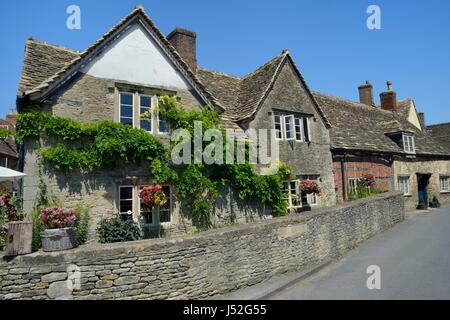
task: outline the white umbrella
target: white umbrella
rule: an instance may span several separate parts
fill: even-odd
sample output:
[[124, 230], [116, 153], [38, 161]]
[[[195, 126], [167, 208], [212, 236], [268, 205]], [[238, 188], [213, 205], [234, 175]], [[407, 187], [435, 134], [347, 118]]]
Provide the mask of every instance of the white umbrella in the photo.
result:
[[17, 178], [21, 178], [26, 175], [26, 174], [4, 167], [0, 166], [0, 181], [13, 181]]

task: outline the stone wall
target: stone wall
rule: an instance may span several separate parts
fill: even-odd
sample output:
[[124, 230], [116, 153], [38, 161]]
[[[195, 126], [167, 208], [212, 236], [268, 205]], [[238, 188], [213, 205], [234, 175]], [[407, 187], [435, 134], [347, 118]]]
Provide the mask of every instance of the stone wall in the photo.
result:
[[450, 175], [450, 161], [446, 160], [429, 160], [414, 159], [410, 160], [395, 160], [393, 165], [395, 177], [395, 187], [398, 191], [398, 175], [409, 176], [410, 184], [410, 195], [405, 196], [405, 206], [407, 210], [413, 210], [417, 207], [419, 202], [418, 191], [418, 184], [417, 173], [426, 173], [431, 174], [428, 187], [429, 200], [436, 196], [441, 203], [450, 203], [450, 193], [442, 193], [440, 190], [440, 184], [439, 179], [440, 175]]
[[[279, 148], [280, 160], [290, 165], [298, 178], [304, 175], [310, 175], [319, 176], [318, 183], [322, 191], [318, 199], [318, 207], [332, 206], [336, 204], [335, 188], [332, 167], [332, 156], [330, 150], [330, 137], [329, 132], [321, 118], [307, 90], [301, 82], [290, 62], [286, 62], [271, 90], [252, 121], [248, 125], [249, 128], [256, 129], [265, 129], [269, 130], [274, 128], [273, 112], [276, 111], [291, 113], [312, 115], [310, 123], [311, 142], [304, 142], [279, 140]], [[268, 150], [270, 150], [270, 143], [271, 139], [268, 139]]]
[[149, 240], [127, 243], [85, 246], [74, 250], [57, 253], [36, 253], [16, 258], [10, 261], [0, 259], [0, 299], [188, 299], [199, 299], [225, 293], [260, 282], [277, 274], [314, 264], [326, 258], [336, 259], [372, 236], [404, 220], [404, 199], [400, 193], [388, 193], [332, 208], [324, 208], [313, 212], [209, 231], [198, 235], [180, 238]]

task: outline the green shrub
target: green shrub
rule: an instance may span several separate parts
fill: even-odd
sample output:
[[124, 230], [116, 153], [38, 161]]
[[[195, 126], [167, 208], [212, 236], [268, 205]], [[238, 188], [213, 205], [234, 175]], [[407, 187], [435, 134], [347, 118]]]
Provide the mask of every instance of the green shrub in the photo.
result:
[[76, 223], [76, 237], [77, 247], [86, 243], [89, 229], [89, 208], [81, 206], [78, 206], [75, 210], [77, 218]]
[[141, 232], [138, 225], [131, 220], [124, 220], [118, 215], [111, 218], [101, 220], [97, 229], [98, 234], [100, 243], [111, 243], [118, 242], [133, 241], [141, 239]]
[[42, 230], [39, 217], [40, 213], [40, 210], [36, 209], [32, 211], [31, 216], [33, 227], [32, 248], [33, 251], [38, 251], [42, 246], [41, 236], [40, 234]]
[[437, 197], [435, 196], [433, 196], [432, 201], [430, 203], [430, 207], [434, 208], [438, 208], [440, 207], [440, 203]]

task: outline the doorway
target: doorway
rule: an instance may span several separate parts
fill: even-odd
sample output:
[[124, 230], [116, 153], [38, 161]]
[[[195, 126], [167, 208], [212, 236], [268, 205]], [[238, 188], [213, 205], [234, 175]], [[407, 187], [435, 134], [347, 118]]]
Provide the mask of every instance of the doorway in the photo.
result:
[[427, 209], [429, 204], [428, 187], [431, 174], [427, 173], [417, 173], [418, 189], [418, 197], [419, 201], [417, 209]]

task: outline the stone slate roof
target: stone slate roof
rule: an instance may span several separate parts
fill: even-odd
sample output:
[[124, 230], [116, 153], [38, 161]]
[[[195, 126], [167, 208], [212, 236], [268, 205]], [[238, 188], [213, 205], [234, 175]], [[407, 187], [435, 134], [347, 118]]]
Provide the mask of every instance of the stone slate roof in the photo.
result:
[[427, 126], [427, 129], [430, 135], [431, 135], [450, 150], [450, 123], [441, 123], [443, 124], [439, 124]]
[[225, 107], [225, 111], [222, 115], [222, 118], [237, 122], [249, 119], [256, 113], [261, 103], [270, 91], [281, 69], [286, 61], [289, 60], [293, 66], [315, 105], [318, 112], [325, 124], [329, 127], [329, 123], [319, 105], [310, 91], [303, 77], [296, 66], [288, 51], [284, 50], [281, 54], [266, 63], [251, 73], [241, 78], [201, 68], [198, 69], [198, 77], [206, 87], [220, 102]]
[[[19, 96], [24, 96], [35, 95], [38, 97], [66, 78], [70, 76], [79, 66], [99, 49], [104, 44], [111, 40], [115, 34], [136, 18], [140, 18], [144, 20], [155, 34], [160, 42], [167, 51], [168, 55], [172, 57], [178, 64], [195, 89], [206, 99], [208, 103], [222, 111], [224, 110], [223, 106], [206, 89], [173, 46], [156, 26], [146, 13], [142, 6], [137, 6], [133, 11], [103, 35], [92, 45], [82, 52], [74, 54], [69, 57], [74, 51], [62, 48], [58, 50], [56, 46], [48, 45], [47, 48], [27, 42], [26, 51], [23, 69], [19, 87]], [[57, 58], [53, 61], [51, 61], [54, 54]]]
[[404, 131], [414, 133], [417, 155], [450, 155], [450, 151], [439, 143], [426, 131], [421, 131], [407, 120], [408, 115], [406, 111], [407, 101], [399, 101], [400, 109], [395, 112], [384, 110], [383, 109], [320, 93], [314, 92], [313, 94], [327, 117], [331, 123], [330, 135], [332, 148], [353, 151], [363, 151], [396, 154], [405, 154], [402, 148], [387, 135], [389, 134]]
[[74, 59], [79, 57], [79, 53], [75, 51], [43, 42], [29, 37], [26, 42], [24, 60], [21, 79], [19, 84], [18, 95], [21, 96], [23, 92], [31, 90], [41, 84], [60, 70], [71, 63]]

